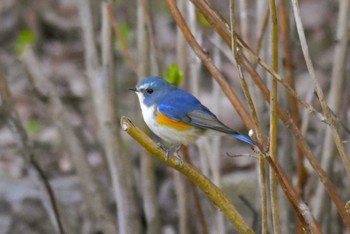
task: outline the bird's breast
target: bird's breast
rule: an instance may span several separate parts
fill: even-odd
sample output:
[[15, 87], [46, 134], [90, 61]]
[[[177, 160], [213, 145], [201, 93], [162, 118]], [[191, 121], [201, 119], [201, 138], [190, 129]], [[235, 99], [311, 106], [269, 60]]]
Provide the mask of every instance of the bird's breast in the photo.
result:
[[156, 120], [160, 125], [176, 129], [177, 130], [182, 131], [189, 130], [192, 126], [186, 123], [174, 120], [171, 118], [163, 114], [159, 111], [157, 111], [157, 115]]
[[141, 103], [141, 107], [144, 120], [148, 127], [158, 136], [164, 140], [170, 143], [177, 144], [181, 143], [182, 144], [187, 144], [192, 142], [196, 140], [200, 136], [204, 133], [204, 130], [197, 128], [185, 123], [178, 121], [172, 119], [163, 114], [158, 111], [156, 105], [151, 106], [147, 106]]

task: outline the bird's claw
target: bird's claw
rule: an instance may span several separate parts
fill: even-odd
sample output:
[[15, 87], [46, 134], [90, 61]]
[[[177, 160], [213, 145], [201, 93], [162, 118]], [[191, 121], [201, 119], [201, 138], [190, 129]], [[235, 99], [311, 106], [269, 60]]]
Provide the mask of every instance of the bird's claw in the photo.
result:
[[184, 163], [183, 159], [182, 158], [178, 153], [182, 146], [182, 144], [178, 145], [173, 145], [168, 148], [167, 148], [163, 145], [161, 143], [157, 143], [158, 147], [164, 151], [165, 151], [165, 160], [168, 160], [170, 154], [172, 154], [179, 162], [179, 163], [181, 167]]

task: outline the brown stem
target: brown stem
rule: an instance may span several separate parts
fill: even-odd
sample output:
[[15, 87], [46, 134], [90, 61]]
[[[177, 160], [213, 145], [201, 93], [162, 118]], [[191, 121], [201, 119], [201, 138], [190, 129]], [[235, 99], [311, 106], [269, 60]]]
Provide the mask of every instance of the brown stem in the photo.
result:
[[193, 50], [207, 68], [212, 75], [217, 81], [228, 98], [248, 128], [252, 129], [254, 125], [250, 116], [247, 110], [239, 99], [235, 93], [231, 88], [226, 80], [217, 68], [212, 62], [211, 59], [198, 43], [189, 29], [183, 17], [179, 11], [174, 0], [167, 0], [167, 2], [176, 22], [178, 27], [182, 30], [184, 36]]
[[[334, 184], [330, 180], [315, 158], [302, 135], [300, 130], [289, 117], [287, 113], [278, 108], [278, 114], [280, 118], [296, 138], [299, 147], [318, 175], [321, 181], [325, 187], [329, 195], [336, 206], [338, 211], [347, 227], [350, 227], [350, 217], [346, 213], [339, 195], [336, 191]], [[215, 30], [223, 39], [228, 46], [231, 47], [230, 33], [223, 18], [211, 7], [207, 1], [193, 0], [192, 1], [207, 20]], [[243, 61], [242, 65], [250, 74], [256, 84], [264, 95], [265, 100], [269, 100], [269, 92], [258, 73], [255, 70], [249, 63], [247, 59], [244, 55], [241, 55]], [[238, 40], [244, 48], [248, 48], [246, 43], [242, 42], [238, 36]], [[253, 53], [251, 49], [250, 52]]]

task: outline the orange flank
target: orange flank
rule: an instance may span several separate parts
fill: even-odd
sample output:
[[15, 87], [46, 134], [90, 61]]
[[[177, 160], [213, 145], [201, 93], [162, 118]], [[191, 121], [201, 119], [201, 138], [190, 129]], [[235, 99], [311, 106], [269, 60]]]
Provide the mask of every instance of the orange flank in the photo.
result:
[[159, 124], [165, 126], [173, 128], [177, 130], [183, 131], [188, 129], [191, 128], [191, 125], [174, 120], [170, 118], [158, 111], [156, 119]]

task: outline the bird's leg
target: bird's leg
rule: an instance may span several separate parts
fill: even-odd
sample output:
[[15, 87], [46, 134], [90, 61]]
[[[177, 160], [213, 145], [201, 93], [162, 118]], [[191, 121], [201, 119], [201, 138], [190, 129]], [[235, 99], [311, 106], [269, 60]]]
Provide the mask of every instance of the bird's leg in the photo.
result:
[[166, 154], [165, 156], [165, 160], [168, 160], [170, 154], [173, 154], [179, 161], [181, 166], [182, 164], [183, 166], [183, 162], [184, 163], [182, 158], [181, 157], [178, 153], [182, 146], [182, 144], [171, 145], [169, 148], [167, 148], [163, 145], [161, 143], [157, 143], [158, 147], [159, 147], [163, 150], [164, 150]]
[[165, 151], [166, 155], [165, 158], [167, 161], [169, 154], [169, 152], [167, 151], [169, 151], [167, 147], [165, 147], [162, 143], [158, 142], [157, 145], [158, 147], [164, 151]]
[[171, 152], [179, 161], [181, 166], [182, 165], [183, 165], [184, 162], [181, 156], [178, 154], [182, 146], [182, 144], [177, 144], [179, 145], [173, 145], [169, 147], [168, 151]]

